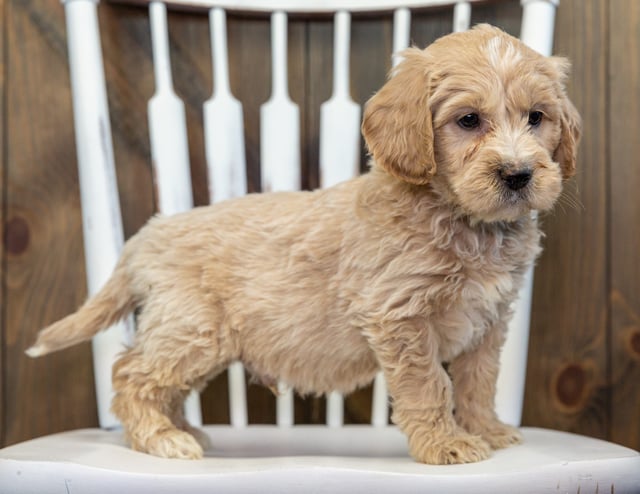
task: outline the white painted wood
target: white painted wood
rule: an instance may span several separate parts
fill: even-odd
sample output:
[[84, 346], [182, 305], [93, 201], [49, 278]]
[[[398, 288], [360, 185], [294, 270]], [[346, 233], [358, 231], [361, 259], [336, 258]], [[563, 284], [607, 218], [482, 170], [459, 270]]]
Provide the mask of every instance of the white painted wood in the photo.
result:
[[214, 8], [209, 12], [213, 63], [214, 90], [212, 97], [204, 103], [204, 127], [205, 145], [209, 176], [209, 189], [211, 203], [245, 195], [247, 188], [244, 129], [242, 105], [233, 95], [230, 88], [226, 25], [226, 15], [224, 9]]
[[471, 5], [469, 1], [462, 2], [457, 2], [454, 7], [454, 11], [453, 32], [460, 32], [469, 29], [470, 24], [471, 20]]
[[173, 88], [169, 50], [166, 6], [161, 2], [151, 2], [149, 9], [156, 90], [148, 105], [148, 112], [152, 162], [158, 197], [159, 211], [166, 216], [192, 209], [193, 205], [186, 124], [186, 118], [184, 104], [175, 93]]
[[341, 393], [335, 391], [328, 394], [326, 398], [327, 403], [326, 414], [326, 422], [328, 427], [334, 428], [343, 426], [344, 422], [344, 399]]
[[[98, 22], [95, 2], [90, 0], [77, 0], [65, 3], [65, 9], [71, 78], [77, 155], [80, 186], [84, 244], [88, 291], [90, 295], [96, 294], [110, 276], [119, 256], [123, 243], [123, 236], [114, 160]], [[92, 342], [99, 425], [104, 428], [114, 427], [120, 424], [109, 410], [113, 393], [111, 382], [111, 366], [116, 357], [132, 339], [133, 329], [131, 319], [127, 319], [95, 337]]]
[[392, 65], [395, 67], [402, 59], [399, 53], [409, 47], [410, 39], [411, 11], [407, 8], [400, 8], [394, 12], [393, 27]]
[[371, 424], [375, 427], [386, 427], [389, 423], [389, 399], [387, 387], [383, 372], [379, 371], [374, 380], [372, 397], [372, 401]]
[[[205, 147], [208, 171], [210, 203], [213, 203], [244, 195], [247, 189], [244, 131], [242, 105], [232, 94], [230, 89], [226, 25], [226, 14], [223, 9], [215, 8], [209, 12], [211, 46], [214, 87], [212, 97], [204, 103], [203, 111]], [[231, 425], [244, 428], [247, 424], [246, 382], [244, 368], [241, 363], [237, 362], [228, 367], [228, 375], [230, 418]]]
[[4, 492], [50, 494], [117, 492], [143, 494], [275, 493], [282, 494], [321, 493], [334, 494], [373, 493], [514, 494], [567, 493], [594, 493], [637, 494], [640, 483], [640, 454], [627, 448], [592, 438], [542, 429], [523, 428], [524, 444], [497, 451], [487, 461], [461, 465], [426, 465], [415, 462], [408, 456], [405, 436], [395, 427], [346, 426], [338, 429], [302, 425], [287, 429], [270, 426], [251, 426], [245, 429], [237, 429], [226, 426], [206, 426], [204, 430], [214, 447], [202, 461], [165, 460], [133, 451], [124, 443], [121, 433], [91, 429], [79, 430], [41, 438], [0, 450], [0, 478]]
[[278, 382], [277, 386], [276, 405], [276, 423], [278, 427], [284, 428], [291, 427], [294, 423], [294, 408], [293, 391], [289, 386], [282, 382]]
[[360, 150], [360, 135], [361, 107], [351, 99], [349, 86], [350, 40], [350, 13], [341, 11], [335, 14], [334, 29], [333, 92], [330, 99], [321, 105], [320, 122], [320, 135], [319, 158], [322, 187], [329, 187], [343, 181], [353, 178], [359, 174]]
[[[402, 7], [413, 8], [440, 7], [454, 5], [457, 0], [303, 0], [181, 0], [167, 0], [167, 5], [184, 8], [207, 8], [220, 7], [228, 11], [255, 12], [262, 12], [285, 11], [291, 13], [334, 13], [341, 10], [353, 12], [389, 12]], [[129, 0], [130, 3], [147, 3], [151, 0]], [[487, 0], [468, 0], [472, 2], [481, 2]]]
[[559, 0], [520, 0], [523, 10], [520, 39], [526, 44], [543, 55], [548, 56], [552, 54], [556, 9], [559, 4]]
[[[166, 7], [162, 2], [152, 2], [149, 6], [149, 15], [151, 32], [156, 90], [148, 105], [148, 113], [152, 162], [157, 191], [159, 212], [165, 215], [171, 215], [193, 209], [193, 203], [189, 159], [185, 109], [183, 103], [173, 90], [169, 49]], [[202, 416], [199, 397], [196, 392], [192, 392], [185, 402], [185, 414], [188, 421], [195, 426], [202, 425]]]
[[288, 92], [287, 43], [287, 14], [279, 10], [271, 15], [272, 91], [270, 99], [261, 106], [261, 160], [262, 182], [263, 191], [275, 191], [298, 190], [300, 186], [300, 125], [299, 108], [290, 98]]
[[498, 377], [495, 404], [497, 414], [502, 421], [512, 425], [519, 426], [521, 422], [527, 361], [532, 292], [533, 288], [533, 266], [528, 269], [525, 278], [524, 283], [519, 293], [519, 298], [515, 304], [513, 317], [509, 325], [507, 336], [500, 358], [500, 369]]
[[239, 362], [233, 362], [228, 369], [228, 374], [230, 417], [230, 422], [233, 427], [240, 428], [246, 427], [248, 423], [247, 403], [246, 394], [246, 383], [244, 366]]

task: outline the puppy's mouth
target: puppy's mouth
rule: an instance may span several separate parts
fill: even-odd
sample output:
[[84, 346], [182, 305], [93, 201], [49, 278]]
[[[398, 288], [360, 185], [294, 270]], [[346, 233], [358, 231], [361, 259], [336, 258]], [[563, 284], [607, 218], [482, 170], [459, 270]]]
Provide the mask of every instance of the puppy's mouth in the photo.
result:
[[545, 173], [544, 168], [532, 169], [527, 168], [513, 172], [498, 171], [496, 180], [498, 201], [498, 216], [503, 215], [505, 220], [514, 219], [533, 210], [545, 211], [552, 207], [560, 193], [561, 187], [561, 180], [557, 176], [550, 177], [548, 173]]
[[516, 206], [529, 203], [531, 196], [530, 192], [528, 188], [523, 188], [523, 189], [516, 191], [505, 189], [502, 190], [500, 194], [500, 202], [505, 205], [510, 206]]
[[476, 214], [484, 221], [492, 222], [497, 221], [513, 221], [537, 208], [536, 199], [534, 170], [528, 169], [509, 171], [500, 169], [495, 172], [492, 182], [492, 187], [486, 191], [486, 209], [476, 210]]
[[459, 175], [462, 179], [449, 183], [453, 203], [462, 213], [475, 221], [484, 222], [507, 222], [514, 221], [534, 210], [544, 211], [551, 208], [560, 194], [562, 180], [557, 168], [544, 162], [531, 162], [531, 164], [517, 166], [511, 165], [499, 165], [485, 169], [483, 173], [478, 173], [478, 167], [469, 167], [469, 173]]

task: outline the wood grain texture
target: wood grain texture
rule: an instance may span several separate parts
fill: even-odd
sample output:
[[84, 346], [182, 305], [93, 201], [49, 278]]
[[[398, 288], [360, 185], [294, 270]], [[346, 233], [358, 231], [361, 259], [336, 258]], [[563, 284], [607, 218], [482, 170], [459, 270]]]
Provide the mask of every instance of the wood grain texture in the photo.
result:
[[98, 7], [109, 106], [114, 149], [114, 156], [125, 238], [131, 237], [156, 211], [151, 163], [151, 155], [147, 116], [147, 103], [154, 91], [153, 68], [151, 60], [151, 46], [149, 20], [145, 9], [137, 9], [101, 2]]
[[175, 90], [179, 97], [184, 101], [187, 119], [190, 161], [195, 205], [209, 204], [209, 194], [207, 180], [205, 149], [203, 131], [203, 102], [210, 97], [212, 88], [211, 77], [212, 72], [211, 63], [208, 16], [171, 12], [168, 18], [169, 28], [170, 50]]
[[611, 392], [612, 407], [610, 437], [614, 441], [640, 450], [640, 394], [638, 390], [640, 374], [640, 264], [637, 260], [640, 249], [640, 167], [637, 160], [640, 155], [640, 141], [638, 137], [640, 120], [640, 4], [632, 0], [620, 0], [609, 4], [609, 30], [610, 47], [609, 51], [610, 103], [608, 110], [609, 134], [610, 138], [608, 163], [610, 208], [609, 213], [611, 282], [610, 286], [611, 320], [610, 348]]
[[0, 238], [0, 447], [5, 441], [4, 416], [5, 402], [6, 396], [4, 390], [5, 386], [4, 382], [5, 378], [3, 371], [5, 367], [5, 352], [6, 348], [4, 343], [5, 325], [5, 312], [6, 306], [4, 284], [2, 277], [5, 270], [4, 262], [5, 228], [5, 223], [4, 219], [5, 213], [5, 202], [7, 183], [5, 179], [6, 162], [5, 143], [5, 138], [6, 124], [4, 123], [7, 115], [5, 109], [5, 84], [6, 74], [5, 45], [6, 30], [4, 30], [7, 4], [5, 0], [0, 0], [0, 153], [0, 231], [2, 236]]
[[[385, 17], [360, 17], [355, 19], [352, 26], [351, 47], [351, 92], [353, 100], [363, 106], [384, 83], [391, 68], [391, 61], [393, 38], [392, 19], [389, 15]], [[369, 159], [363, 138], [360, 170], [364, 173], [369, 167]], [[347, 400], [347, 409], [349, 404]]]
[[597, 437], [607, 437], [610, 418], [607, 361], [607, 187], [607, 135], [606, 118], [607, 84], [606, 47], [608, 31], [606, 1], [563, 0], [557, 16], [554, 52], [569, 57], [574, 65], [568, 83], [568, 92], [584, 120], [583, 137], [579, 151], [577, 176], [565, 186], [565, 195], [555, 212], [542, 218], [543, 228], [547, 235], [544, 241], [545, 249], [536, 269], [524, 416], [524, 423], [577, 432]]
[[5, 355], [3, 372], [6, 397], [3, 428], [5, 444], [58, 430], [96, 425], [90, 345], [82, 345], [47, 359], [31, 360], [24, 355], [24, 350], [32, 341], [37, 330], [72, 311], [81, 303], [85, 292], [82, 256], [82, 236], [67, 60], [62, 8], [55, 2], [9, 1], [5, 20], [7, 49], [6, 110], [6, 168], [5, 269], [3, 273], [6, 288], [4, 313], [5, 321], [4, 331]]

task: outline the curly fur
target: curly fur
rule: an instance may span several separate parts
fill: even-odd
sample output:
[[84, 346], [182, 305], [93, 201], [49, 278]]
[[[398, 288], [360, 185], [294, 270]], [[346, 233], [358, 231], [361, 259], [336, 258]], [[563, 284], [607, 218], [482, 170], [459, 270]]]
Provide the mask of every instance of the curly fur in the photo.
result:
[[[569, 64], [563, 59], [542, 57], [502, 31], [485, 25], [442, 38], [424, 50], [409, 49], [385, 86], [367, 103], [362, 129], [373, 159], [370, 173], [322, 191], [252, 195], [170, 217], [156, 217], [127, 242], [120, 261], [107, 285], [74, 314], [42, 331], [29, 353], [35, 357], [84, 340], [134, 309], [138, 309], [138, 329], [134, 346], [124, 352], [113, 368], [113, 410], [122, 422], [134, 449], [165, 457], [200, 458], [204, 451], [179, 410], [189, 389], [199, 389], [236, 359], [242, 361], [258, 379], [269, 384], [279, 379], [302, 393], [349, 392], [369, 382], [382, 367], [393, 402], [393, 420], [407, 434], [411, 453], [418, 461], [441, 464], [477, 461], [488, 457], [491, 450], [519, 442], [519, 431], [500, 422], [493, 411], [499, 352], [504, 340], [511, 306], [528, 268], [540, 252], [540, 231], [530, 211], [550, 209], [561, 192], [562, 181], [574, 173], [580, 120], [563, 87]], [[519, 191], [508, 188], [503, 177], [524, 169], [532, 171], [531, 181]], [[477, 129], [461, 128], [459, 118], [474, 112], [481, 118]], [[530, 126], [527, 116], [533, 110], [544, 113], [540, 125]]]

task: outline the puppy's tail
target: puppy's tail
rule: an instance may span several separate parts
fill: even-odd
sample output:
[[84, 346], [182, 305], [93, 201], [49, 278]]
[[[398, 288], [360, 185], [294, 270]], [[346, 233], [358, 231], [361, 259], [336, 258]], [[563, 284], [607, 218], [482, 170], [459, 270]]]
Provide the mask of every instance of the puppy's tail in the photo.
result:
[[136, 305], [136, 300], [130, 290], [129, 276], [124, 262], [120, 262], [111, 277], [100, 291], [86, 302], [78, 311], [40, 331], [35, 344], [25, 351], [29, 357], [37, 357], [66, 348], [90, 339], [101, 330], [105, 329], [121, 319], [134, 309]]

